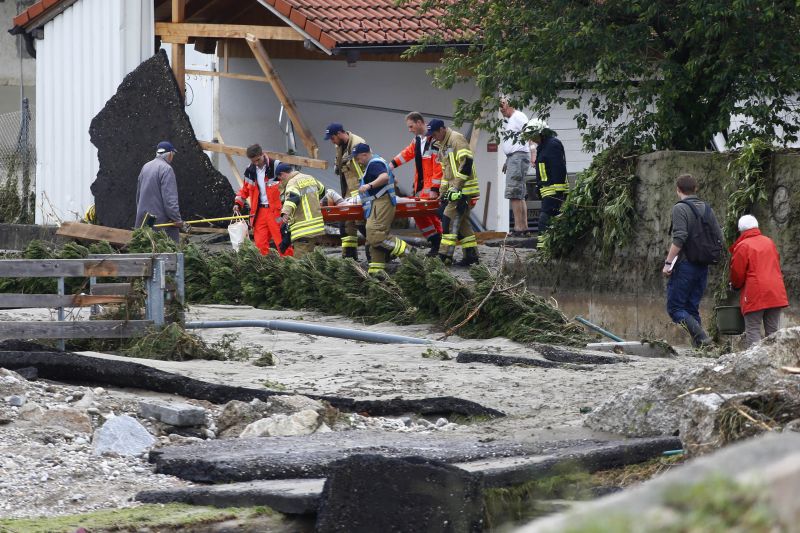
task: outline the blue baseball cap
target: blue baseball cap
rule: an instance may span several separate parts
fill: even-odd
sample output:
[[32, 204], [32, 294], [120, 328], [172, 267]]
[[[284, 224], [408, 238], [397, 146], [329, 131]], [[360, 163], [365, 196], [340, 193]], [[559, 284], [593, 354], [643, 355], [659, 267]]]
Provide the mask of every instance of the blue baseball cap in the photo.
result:
[[352, 154], [355, 155], [365, 153], [369, 153], [372, 151], [371, 150], [368, 144], [364, 143], [358, 143], [354, 148]]
[[332, 123], [326, 128], [324, 140], [328, 140], [334, 135], [341, 132], [345, 132], [343, 125], [338, 123]]
[[445, 127], [445, 123], [440, 119], [433, 119], [429, 121], [427, 128], [427, 132], [429, 135], [441, 128]]
[[291, 165], [284, 163], [280, 163], [275, 169], [275, 175], [276, 177], [284, 173], [290, 173], [294, 171], [294, 169]]
[[157, 146], [157, 154], [163, 154], [169, 152], [177, 153], [177, 151], [172, 144], [168, 141], [161, 141]]

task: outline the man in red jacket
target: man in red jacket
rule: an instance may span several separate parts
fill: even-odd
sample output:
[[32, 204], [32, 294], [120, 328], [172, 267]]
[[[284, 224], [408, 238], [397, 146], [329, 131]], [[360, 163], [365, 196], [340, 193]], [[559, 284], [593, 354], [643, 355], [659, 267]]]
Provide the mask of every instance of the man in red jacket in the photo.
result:
[[[423, 116], [418, 112], [411, 112], [406, 117], [406, 123], [410, 132], [415, 136], [414, 140], [393, 159], [389, 162], [389, 166], [394, 169], [410, 161], [414, 161], [415, 167], [415, 176], [412, 196], [423, 199], [435, 199], [439, 198], [439, 192], [443, 171], [438, 159], [438, 146], [432, 138], [427, 135], [427, 127]], [[437, 257], [442, 237], [442, 224], [440, 218], [435, 214], [414, 217], [415, 223], [431, 246], [428, 256]]]
[[290, 256], [294, 254], [291, 247], [281, 254], [279, 246], [282, 240], [280, 229], [281, 207], [279, 185], [275, 171], [280, 162], [265, 155], [260, 145], [256, 144], [247, 147], [247, 156], [252, 164], [244, 171], [244, 182], [235, 199], [235, 204], [233, 209], [234, 215], [238, 215], [246, 200], [250, 204], [250, 224], [253, 229], [255, 244], [263, 256], [270, 252], [270, 239], [281, 256]]
[[730, 249], [731, 256], [730, 280], [734, 288], [741, 289], [740, 300], [741, 309], [745, 320], [746, 334], [746, 345], [749, 347], [762, 339], [761, 330], [762, 321], [766, 337], [779, 329], [782, 308], [788, 306], [788, 300], [780, 267], [780, 257], [774, 242], [759, 231], [757, 219], [750, 214], [740, 217], [738, 224], [740, 236]]

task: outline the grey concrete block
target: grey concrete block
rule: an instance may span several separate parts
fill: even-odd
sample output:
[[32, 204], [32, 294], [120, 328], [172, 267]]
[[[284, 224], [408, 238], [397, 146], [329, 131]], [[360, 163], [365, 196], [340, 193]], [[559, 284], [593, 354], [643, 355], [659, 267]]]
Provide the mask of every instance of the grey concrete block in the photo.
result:
[[184, 403], [171, 403], [152, 401], [141, 401], [139, 404], [139, 416], [146, 418], [151, 418], [173, 426], [181, 427], [196, 426], [204, 425], [206, 411], [204, 408]]

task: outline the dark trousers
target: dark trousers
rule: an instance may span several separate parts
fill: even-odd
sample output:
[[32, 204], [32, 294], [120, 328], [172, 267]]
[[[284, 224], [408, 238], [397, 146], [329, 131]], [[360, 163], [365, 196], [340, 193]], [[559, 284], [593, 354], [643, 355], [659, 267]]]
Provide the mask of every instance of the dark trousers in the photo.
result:
[[698, 265], [685, 260], [677, 262], [667, 283], [667, 311], [673, 322], [680, 323], [687, 317], [692, 317], [701, 325], [699, 305], [707, 285], [708, 265]]
[[551, 218], [559, 214], [566, 194], [560, 193], [555, 195], [542, 198], [541, 201], [541, 206], [538, 224], [538, 233], [541, 235], [549, 227]]

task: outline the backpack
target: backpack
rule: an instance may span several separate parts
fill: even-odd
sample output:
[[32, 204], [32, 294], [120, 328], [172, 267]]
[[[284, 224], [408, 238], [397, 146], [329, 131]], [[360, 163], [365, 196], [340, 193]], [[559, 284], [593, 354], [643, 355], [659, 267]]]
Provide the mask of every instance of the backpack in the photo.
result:
[[703, 265], [716, 265], [721, 261], [724, 249], [721, 231], [712, 210], [709, 205], [705, 203], [705, 212], [702, 216], [692, 202], [685, 200], [678, 202], [689, 206], [695, 216], [695, 223], [689, 225], [689, 234], [683, 250], [687, 260], [693, 263]]

